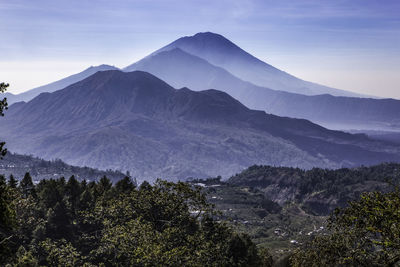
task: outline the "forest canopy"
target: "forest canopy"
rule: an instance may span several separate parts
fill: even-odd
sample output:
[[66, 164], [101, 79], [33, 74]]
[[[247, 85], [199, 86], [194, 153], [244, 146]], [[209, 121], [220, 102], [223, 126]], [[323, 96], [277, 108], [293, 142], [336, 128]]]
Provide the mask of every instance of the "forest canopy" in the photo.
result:
[[217, 213], [207, 201], [200, 188], [194, 188], [184, 182], [174, 183], [159, 180], [153, 185], [144, 182], [139, 188], [127, 177], [113, 185], [108, 178], [104, 177], [97, 182], [80, 182], [73, 176], [66, 180], [62, 178], [58, 179], [42, 180], [35, 186], [28, 172], [18, 185], [12, 176], [7, 183], [3, 176], [0, 177], [1, 215], [0, 252], [2, 265], [9, 263], [18, 266], [91, 266], [95, 265], [116, 266], [269, 266], [270, 258], [266, 251], [258, 250], [254, 243], [246, 235], [234, 233], [225, 223], [215, 220]]

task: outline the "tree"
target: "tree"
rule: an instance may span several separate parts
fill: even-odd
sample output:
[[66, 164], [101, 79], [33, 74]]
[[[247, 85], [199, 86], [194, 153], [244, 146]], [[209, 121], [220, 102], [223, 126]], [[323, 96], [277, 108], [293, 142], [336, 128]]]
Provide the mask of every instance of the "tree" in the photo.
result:
[[10, 188], [15, 188], [13, 189], [17, 188], [18, 184], [18, 182], [14, 177], [12, 174], [9, 176], [8, 185]]
[[119, 193], [129, 193], [133, 190], [134, 190], [136, 186], [135, 185], [132, 181], [129, 176], [125, 176], [124, 178], [120, 180], [116, 183], [115, 188], [118, 194]]
[[53, 209], [51, 207], [48, 211], [46, 217], [47, 217], [46, 228], [46, 235], [53, 239], [59, 239], [64, 238], [73, 239], [72, 232], [71, 217], [70, 217], [65, 204], [63, 201], [61, 201], [56, 203]]
[[247, 236], [235, 234], [226, 224], [218, 222], [213, 219], [216, 214], [211, 205], [207, 203], [206, 198], [199, 188], [194, 188], [183, 182], [175, 183], [158, 180], [153, 186], [149, 184], [142, 185], [139, 190], [134, 190], [129, 194], [119, 194], [105, 203], [100, 201], [96, 203], [94, 211], [87, 219], [96, 222], [100, 219], [102, 226], [102, 233], [99, 241], [100, 246], [91, 253], [94, 257], [92, 263], [97, 264], [129, 266], [263, 266], [256, 247]]
[[15, 217], [16, 216], [12, 201], [14, 200], [11, 197], [10, 189], [7, 185], [4, 176], [0, 175], [0, 265], [5, 262], [2, 260], [7, 258], [12, 254], [8, 244], [13, 235], [12, 231], [15, 226], [16, 222]]
[[12, 205], [12, 201], [8, 186], [7, 185], [5, 179], [3, 175], [0, 175], [0, 232], [8, 230], [12, 227], [15, 215], [15, 213], [11, 206]]
[[331, 234], [324, 236], [319, 236], [302, 248], [296, 251], [291, 258], [293, 266], [391, 266], [398, 266], [400, 262], [400, 214], [399, 210], [400, 204], [400, 190], [397, 186], [393, 192], [386, 193], [378, 192], [364, 193], [358, 201], [350, 202], [348, 207], [341, 209], [336, 209], [329, 219], [329, 227]]
[[73, 248], [72, 243], [67, 242], [64, 238], [58, 241], [54, 241], [50, 239], [46, 239], [45, 241], [40, 242], [40, 248], [43, 252], [41, 261], [41, 265], [54, 266], [82, 266], [82, 261], [81, 256], [74, 246]]
[[80, 184], [77, 180], [73, 174], [69, 179], [65, 187], [65, 193], [68, 198], [69, 201], [71, 206], [71, 210], [74, 214], [76, 209], [79, 204], [80, 197], [81, 193], [81, 188]]
[[95, 196], [98, 197], [102, 196], [105, 197], [109, 192], [112, 187], [112, 184], [110, 180], [105, 176], [103, 176], [96, 185], [95, 188]]
[[33, 183], [32, 178], [29, 172], [27, 172], [24, 177], [21, 181], [20, 184], [20, 188], [22, 193], [25, 198], [31, 195], [31, 196], [35, 197], [36, 195], [35, 189]]
[[[7, 110], [8, 108], [7, 100], [6, 98], [2, 98], [4, 99], [0, 100], [0, 116], [4, 116], [4, 110]], [[1, 159], [6, 155], [7, 151], [7, 150], [8, 149], [4, 148], [5, 142], [0, 142], [0, 159]], [[4, 83], [0, 83], [0, 93], [4, 93], [9, 85], [9, 84]]]
[[26, 251], [26, 249], [22, 246], [20, 246], [16, 254], [16, 264], [12, 266], [19, 266], [24, 267], [26, 266], [35, 267], [39, 266], [38, 263], [37, 259], [34, 257], [30, 251]]
[[[226, 223], [215, 220], [219, 214], [207, 201], [202, 189], [183, 182], [175, 183], [158, 180], [154, 185], [146, 184], [139, 188], [135, 187], [128, 177], [114, 186], [105, 176], [97, 183], [92, 181], [83, 187], [73, 176], [66, 183], [64, 178], [43, 180], [35, 186], [27, 173], [17, 190], [8, 186], [4, 177], [0, 177], [0, 190], [10, 190], [13, 194], [1, 193], [0, 197], [7, 197], [5, 202], [10, 209], [0, 209], [0, 220], [15, 217], [12, 229], [0, 241], [0, 265], [33, 266], [270, 266], [270, 257], [267, 251], [260, 253], [254, 243], [245, 235], [235, 233]], [[11, 223], [1, 221], [0, 230]], [[72, 204], [74, 200], [78, 201], [73, 211]], [[32, 192], [36, 192], [36, 197], [32, 197]]]

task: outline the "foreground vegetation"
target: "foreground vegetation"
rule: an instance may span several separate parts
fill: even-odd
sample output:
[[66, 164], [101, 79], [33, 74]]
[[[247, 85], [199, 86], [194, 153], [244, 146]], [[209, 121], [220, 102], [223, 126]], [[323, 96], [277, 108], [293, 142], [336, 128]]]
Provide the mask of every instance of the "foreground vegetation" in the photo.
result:
[[97, 182], [78, 182], [73, 176], [69, 179], [43, 180], [35, 186], [32, 182], [28, 173], [18, 186], [15, 180], [11, 179], [6, 183], [4, 177], [0, 177], [1, 214], [0, 253], [1, 265], [10, 264], [16, 266], [90, 266], [94, 265], [119, 266], [269, 266], [270, 258], [266, 251], [260, 251], [246, 235], [236, 234], [224, 223], [215, 220], [216, 213], [200, 191], [184, 183], [172, 183], [159, 180], [153, 185], [144, 182], [138, 189], [127, 177], [113, 185], [105, 176]]
[[[329, 218], [326, 230], [301, 239], [299, 243], [285, 251], [285, 256], [274, 260], [264, 245], [275, 240], [266, 238], [258, 247], [246, 233], [253, 235], [254, 222], [239, 221], [247, 204], [254, 207], [247, 214], [250, 218], [256, 214], [269, 218], [279, 218], [283, 229], [303, 229], [313, 219], [306, 216], [302, 225], [292, 221], [294, 217], [277, 204], [266, 199], [256, 191], [241, 194], [236, 187], [228, 187], [231, 193], [223, 189], [220, 195], [215, 195], [222, 188], [219, 179], [201, 187], [195, 186], [191, 183], [175, 183], [158, 180], [153, 186], [145, 182], [138, 188], [127, 176], [113, 185], [105, 176], [97, 182], [78, 181], [75, 177], [43, 180], [35, 186], [27, 173], [19, 184], [12, 176], [7, 180], [0, 175], [0, 264], [11, 266], [274, 266], [398, 266], [400, 262], [400, 192], [398, 188], [387, 193], [379, 192], [364, 193], [359, 200], [351, 202], [347, 207], [335, 210]], [[216, 196], [221, 199], [237, 196], [235, 209], [244, 204], [244, 209], [237, 213], [236, 222], [227, 216], [226, 209], [221, 212], [216, 211], [208, 199], [216, 201]], [[259, 225], [256, 232], [262, 230], [267, 233], [276, 229], [271, 220], [265, 219], [270, 225]], [[204, 188], [213, 188], [213, 194], [206, 195]], [[222, 207], [220, 202], [216, 207]]]
[[387, 193], [376, 192], [364, 193], [358, 201], [350, 202], [348, 207], [343, 209], [338, 209], [329, 217], [329, 226], [330, 234], [317, 236], [311, 242], [307, 242], [304, 246], [296, 250], [291, 259], [293, 266], [400, 266], [400, 192], [398, 186], [395, 191]]

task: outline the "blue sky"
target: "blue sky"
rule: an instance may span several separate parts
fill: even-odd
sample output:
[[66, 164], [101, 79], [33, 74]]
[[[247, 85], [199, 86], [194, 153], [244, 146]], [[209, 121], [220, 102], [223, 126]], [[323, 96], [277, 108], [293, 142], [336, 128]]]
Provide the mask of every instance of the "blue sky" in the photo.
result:
[[379, 96], [400, 98], [400, 0], [298, 0], [294, 1], [282, 0], [241, 1], [237, 0], [186, 0], [182, 1], [172, 0], [111, 0], [71, 0], [67, 1], [41, 0], [0, 0], [0, 33], [2, 37], [0, 44], [0, 80], [11, 83], [10, 91], [15, 93], [30, 89], [81, 71], [91, 65], [106, 64], [124, 67], [179, 37], [205, 31], [220, 33], [253, 55], [285, 71], [304, 79], [342, 89]]

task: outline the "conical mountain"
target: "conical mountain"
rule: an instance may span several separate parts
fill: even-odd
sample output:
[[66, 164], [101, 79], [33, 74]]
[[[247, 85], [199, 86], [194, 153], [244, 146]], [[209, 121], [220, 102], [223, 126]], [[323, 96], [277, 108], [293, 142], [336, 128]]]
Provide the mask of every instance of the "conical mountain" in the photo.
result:
[[[277, 90], [307, 95], [329, 94], [339, 96], [348, 96], [359, 97], [362, 95], [346, 91], [332, 88], [309, 82], [302, 80], [276, 68], [262, 61], [248, 53], [223, 36], [212, 32], [204, 32], [190, 36], [182, 37], [153, 53], [153, 55], [161, 52], [170, 50], [175, 48], [179, 48], [188, 53], [197, 56], [206, 60], [210, 63], [214, 65], [225, 69], [242, 80], [251, 82], [256, 85]], [[124, 69], [130, 71], [130, 65]]]

